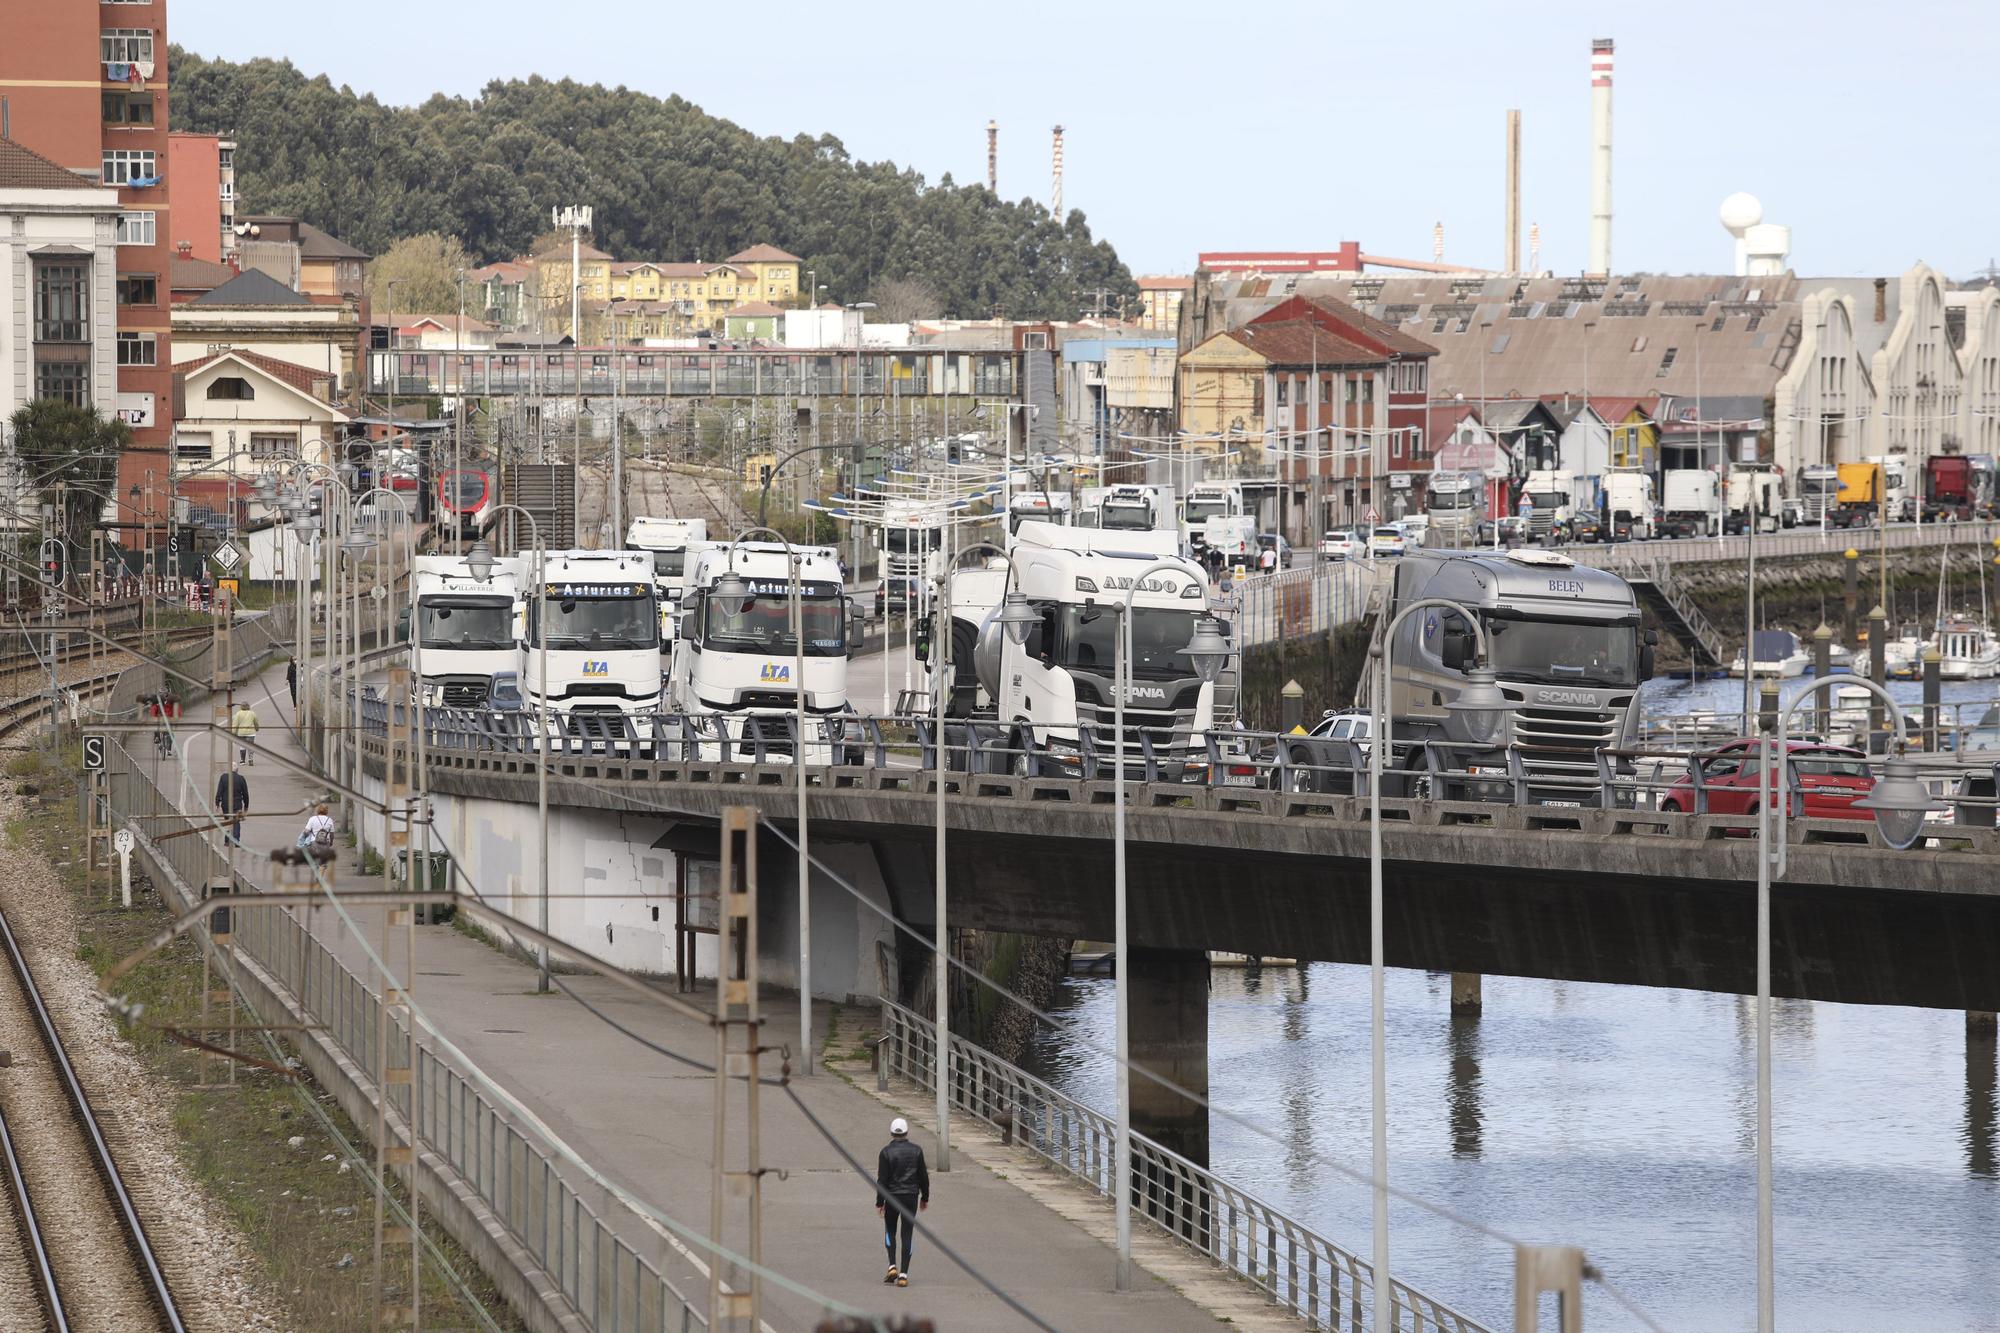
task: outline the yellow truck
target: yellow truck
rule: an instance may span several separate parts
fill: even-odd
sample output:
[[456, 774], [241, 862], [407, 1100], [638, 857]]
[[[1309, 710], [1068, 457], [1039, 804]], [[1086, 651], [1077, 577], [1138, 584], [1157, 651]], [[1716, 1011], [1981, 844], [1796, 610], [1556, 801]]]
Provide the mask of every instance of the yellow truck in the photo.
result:
[[1882, 468], [1878, 463], [1841, 463], [1837, 465], [1839, 487], [1836, 510], [1828, 516], [1833, 526], [1848, 527], [1871, 525], [1874, 521], [1882, 500]]

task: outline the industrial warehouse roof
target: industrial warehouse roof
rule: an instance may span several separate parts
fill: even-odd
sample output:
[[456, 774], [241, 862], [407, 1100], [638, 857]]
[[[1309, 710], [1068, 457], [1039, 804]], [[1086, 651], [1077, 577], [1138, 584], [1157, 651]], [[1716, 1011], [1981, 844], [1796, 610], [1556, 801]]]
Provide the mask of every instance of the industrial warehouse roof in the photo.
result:
[[[1431, 275], [1403, 278], [1221, 280], [1197, 295], [1197, 314], [1211, 330], [1245, 323], [1294, 296], [1346, 302], [1406, 335], [1436, 345], [1429, 390], [1435, 399], [1462, 393], [1468, 400], [1559, 394], [1630, 397], [1695, 393], [1699, 365], [1704, 395], [1767, 396], [1789, 363], [1799, 337], [1801, 297], [1812, 287], [1791, 276], [1748, 278], [1731, 276], [1633, 277], [1598, 280]], [[1857, 299], [1857, 326], [1872, 319], [1872, 282], [1865, 306]]]

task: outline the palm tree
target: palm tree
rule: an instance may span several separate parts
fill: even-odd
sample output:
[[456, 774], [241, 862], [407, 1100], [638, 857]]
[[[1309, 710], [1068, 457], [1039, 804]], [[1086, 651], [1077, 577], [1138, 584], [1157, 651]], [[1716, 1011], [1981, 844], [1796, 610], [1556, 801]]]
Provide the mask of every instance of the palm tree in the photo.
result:
[[[56, 529], [51, 535], [63, 542], [66, 555], [84, 541], [115, 493], [118, 459], [131, 441], [131, 428], [122, 419], [104, 417], [95, 406], [45, 398], [32, 401], [18, 409], [10, 419], [14, 448], [26, 483], [38, 491], [43, 503], [55, 512]], [[74, 568], [75, 561], [66, 557], [62, 565], [66, 573]]]

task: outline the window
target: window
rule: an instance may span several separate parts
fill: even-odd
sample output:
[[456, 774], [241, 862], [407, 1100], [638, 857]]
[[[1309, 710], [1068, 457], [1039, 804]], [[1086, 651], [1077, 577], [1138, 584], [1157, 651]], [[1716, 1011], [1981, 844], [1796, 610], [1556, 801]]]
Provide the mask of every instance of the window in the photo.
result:
[[1410, 428], [1410, 438], [1411, 458], [1421, 460], [1424, 456], [1424, 434], [1422, 428]]
[[78, 343], [88, 341], [88, 274], [83, 263], [37, 263], [34, 270], [35, 292], [35, 316], [34, 341], [38, 343]]
[[1403, 456], [1403, 432], [1391, 432], [1391, 457], [1400, 460]]
[[102, 119], [106, 124], [121, 125], [151, 125], [155, 123], [154, 100], [151, 94], [129, 94], [122, 92], [106, 92], [101, 95]]
[[1329, 405], [1333, 402], [1332, 387], [1332, 380], [1327, 377], [1321, 377], [1319, 381], [1319, 402], [1324, 405]]
[[1275, 381], [1275, 405], [1280, 407], [1288, 405], [1288, 392], [1289, 380], [1284, 377], [1278, 377]]
[[148, 306], [157, 304], [157, 287], [156, 276], [149, 274], [120, 274], [117, 280], [117, 300], [120, 305]]
[[250, 437], [250, 452], [253, 460], [294, 459], [298, 456], [298, 439], [295, 434], [263, 433], [253, 433]]
[[222, 400], [248, 401], [255, 399], [254, 390], [247, 380], [237, 376], [225, 376], [212, 381], [206, 389], [206, 398], [211, 401]]
[[152, 30], [144, 28], [112, 28], [102, 30], [100, 39], [101, 61], [106, 64], [115, 63], [150, 62], [154, 61], [154, 40]]
[[117, 364], [121, 366], [153, 366], [157, 364], [157, 336], [149, 332], [132, 332], [122, 331], [117, 334]]
[[152, 210], [122, 211], [117, 220], [115, 244], [149, 246], [156, 244], [156, 212]]
[[80, 361], [53, 361], [36, 363], [35, 390], [37, 398], [55, 399], [80, 406], [88, 404], [89, 398], [88, 363]]
[[1663, 377], [1668, 373], [1676, 360], [1678, 347], [1668, 347], [1665, 351], [1655, 377]]
[[175, 453], [177, 458], [183, 460], [207, 460], [213, 456], [213, 436], [211, 432], [198, 432], [182, 431], [177, 433], [175, 441]]
[[151, 150], [105, 150], [102, 155], [102, 178], [105, 184], [126, 184], [144, 180], [157, 182], [157, 155]]
[[234, 198], [234, 181], [223, 181], [220, 185], [220, 198], [224, 201], [232, 201]]

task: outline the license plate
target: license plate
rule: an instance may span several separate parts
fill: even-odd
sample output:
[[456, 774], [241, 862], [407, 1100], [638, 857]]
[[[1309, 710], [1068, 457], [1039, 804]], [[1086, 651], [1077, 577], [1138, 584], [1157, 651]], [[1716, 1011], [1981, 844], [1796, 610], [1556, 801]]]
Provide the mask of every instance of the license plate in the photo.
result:
[[1543, 803], [1545, 806], [1563, 808], [1581, 808], [1582, 803], [1579, 801], [1565, 800], [1550, 800]]

